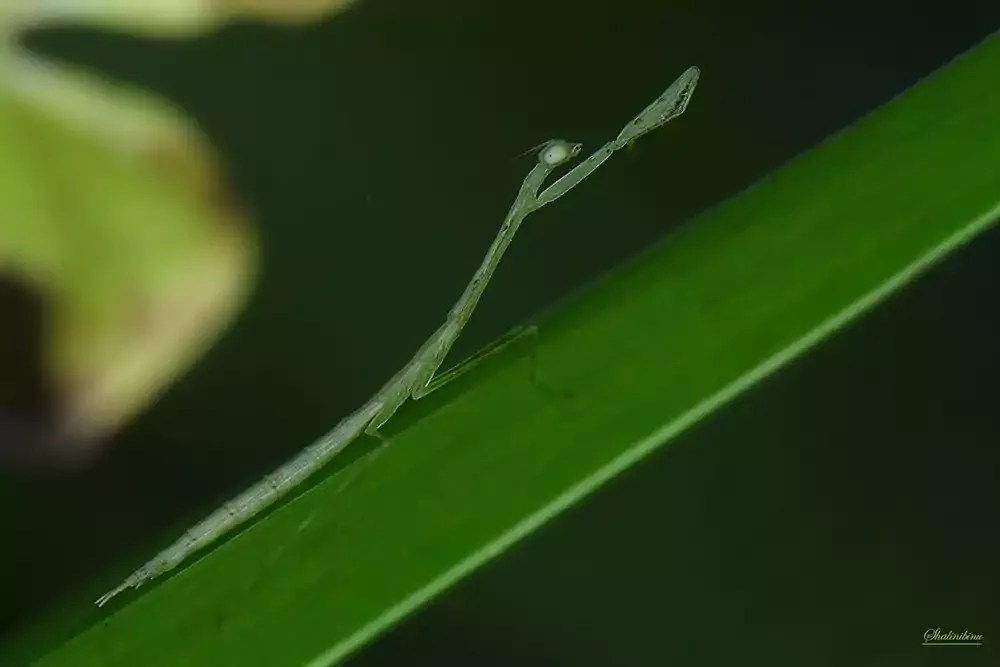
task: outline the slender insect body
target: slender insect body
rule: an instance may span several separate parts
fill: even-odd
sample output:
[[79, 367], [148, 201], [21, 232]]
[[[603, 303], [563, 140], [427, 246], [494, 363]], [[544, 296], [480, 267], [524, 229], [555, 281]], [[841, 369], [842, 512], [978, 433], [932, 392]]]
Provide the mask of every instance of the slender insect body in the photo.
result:
[[[683, 113], [698, 81], [699, 71], [692, 66], [659, 97], [623, 129], [614, 141], [609, 142], [546, 189], [539, 192], [553, 169], [577, 157], [582, 145], [557, 139], [546, 142], [537, 157], [537, 162], [525, 178], [498, 234], [471, 280], [441, 326], [420, 348], [413, 358], [401, 369], [367, 402], [317, 442], [186, 532], [178, 541], [137, 570], [120, 585], [96, 601], [99, 607], [128, 588], [136, 588], [178, 566], [189, 556], [255, 515], [301, 483], [362, 434], [380, 437], [378, 430], [408, 398], [419, 399], [440, 387], [436, 373], [473, 312], [485, 288], [522, 222], [528, 215], [562, 196], [589, 175], [615, 152], [639, 137]], [[456, 376], [448, 371], [440, 380], [446, 381]]]

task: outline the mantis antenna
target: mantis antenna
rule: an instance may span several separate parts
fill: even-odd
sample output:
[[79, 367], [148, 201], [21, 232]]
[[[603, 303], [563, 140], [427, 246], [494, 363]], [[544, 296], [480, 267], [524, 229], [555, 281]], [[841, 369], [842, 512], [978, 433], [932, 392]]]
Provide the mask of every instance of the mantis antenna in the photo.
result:
[[420, 348], [411, 360], [402, 368], [367, 402], [345, 418], [327, 434], [302, 452], [190, 529], [172, 545], [138, 569], [117, 587], [95, 601], [100, 607], [123, 591], [140, 586], [174, 569], [188, 557], [260, 512], [321, 468], [349, 444], [363, 434], [379, 437], [378, 431], [408, 398], [419, 399], [442, 385], [434, 383], [435, 374], [471, 316], [483, 292], [520, 225], [527, 216], [564, 195], [590, 174], [616, 151], [685, 112], [699, 78], [699, 69], [691, 66], [669, 88], [623, 128], [616, 139], [609, 142], [546, 189], [538, 193], [551, 172], [579, 155], [582, 145], [558, 139], [541, 144], [536, 163], [524, 180], [513, 203], [483, 261], [440, 327]]

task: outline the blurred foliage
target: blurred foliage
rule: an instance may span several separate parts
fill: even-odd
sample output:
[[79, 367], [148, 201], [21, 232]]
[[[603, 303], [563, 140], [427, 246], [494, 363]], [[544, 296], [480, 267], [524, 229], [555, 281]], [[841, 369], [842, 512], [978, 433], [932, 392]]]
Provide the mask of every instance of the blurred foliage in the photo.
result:
[[[0, 461], [68, 463], [86, 460], [107, 437], [132, 419], [196, 361], [245, 304], [256, 270], [256, 236], [229, 189], [217, 154], [186, 115], [155, 96], [32, 55], [16, 46], [17, 31], [52, 24], [87, 24], [176, 37], [208, 30], [234, 19], [252, 18], [283, 22], [309, 21], [343, 7], [344, 1], [269, 2], [258, 0], [219, 2], [181, 0], [162, 2], [24, 2], [6, 2], [0, 12], [0, 33], [6, 41], [0, 54], [0, 279], [25, 285], [44, 303], [37, 362], [42, 394], [25, 412], [21, 395], [0, 404]], [[10, 311], [6, 316], [11, 329], [21, 325]]]

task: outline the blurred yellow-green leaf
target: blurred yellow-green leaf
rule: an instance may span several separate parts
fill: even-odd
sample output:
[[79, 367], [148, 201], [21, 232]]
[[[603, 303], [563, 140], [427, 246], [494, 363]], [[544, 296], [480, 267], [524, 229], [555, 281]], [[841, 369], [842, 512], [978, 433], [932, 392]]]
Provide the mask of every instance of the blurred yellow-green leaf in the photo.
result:
[[209, 30], [229, 20], [248, 19], [292, 23], [320, 18], [348, 4], [345, 0], [301, 0], [281, 3], [262, 0], [127, 2], [120, 0], [45, 2], [18, 0], [0, 7], [0, 222], [0, 280], [22, 284], [43, 300], [44, 321], [37, 368], [44, 377], [54, 442], [72, 441], [71, 453], [79, 455], [133, 418], [190, 366], [221, 333], [246, 301], [255, 271], [257, 248], [251, 226], [228, 190], [219, 160], [205, 138], [183, 113], [152, 95], [38, 58], [20, 49], [15, 39], [22, 30], [54, 23], [82, 24], [161, 36], [182, 36]]
[[302, 23], [325, 17], [351, 4], [354, 0], [45, 0], [7, 0], [0, 10], [0, 28], [21, 29], [54, 23], [86, 24], [157, 36], [183, 36], [211, 30], [229, 21], [245, 19], [279, 23]]
[[0, 91], [0, 270], [11, 279], [25, 282], [44, 297], [46, 318], [43, 368], [59, 407], [60, 429], [89, 438], [107, 435], [133, 416], [201, 353], [244, 302], [254, 265], [255, 243], [242, 214], [230, 203], [216, 159], [203, 139], [184, 118], [152, 97], [33, 60], [19, 58], [3, 64], [3, 85]]

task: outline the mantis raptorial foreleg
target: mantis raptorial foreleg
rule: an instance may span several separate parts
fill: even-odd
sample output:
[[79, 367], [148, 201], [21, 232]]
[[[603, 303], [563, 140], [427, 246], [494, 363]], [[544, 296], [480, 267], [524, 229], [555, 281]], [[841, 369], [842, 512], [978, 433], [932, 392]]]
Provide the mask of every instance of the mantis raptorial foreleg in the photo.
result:
[[594, 171], [615, 152], [630, 145], [641, 136], [665, 124], [683, 113], [691, 99], [700, 76], [700, 70], [696, 67], [690, 67], [672, 83], [670, 87], [623, 128], [616, 139], [607, 143], [578, 165], [559, 179], [539, 195], [537, 205], [539, 207], [551, 203], [566, 193]]
[[498, 234], [473, 277], [439, 329], [425, 342], [411, 360], [366, 403], [339, 423], [333, 430], [293, 459], [189, 530], [174, 544], [137, 570], [119, 586], [96, 601], [100, 606], [122, 591], [139, 586], [173, 569], [192, 553], [206, 546], [231, 529], [255, 515], [322, 467], [341, 450], [364, 433], [374, 435], [408, 398], [419, 399], [460, 373], [449, 371], [436, 379], [435, 374], [471, 316], [483, 292], [520, 225], [527, 216], [562, 196], [588, 176], [613, 153], [684, 112], [698, 82], [699, 70], [693, 66], [687, 70], [660, 96], [622, 129], [617, 138], [604, 146], [545, 190], [539, 192], [550, 172], [579, 155], [581, 145], [560, 140], [548, 141], [538, 154], [537, 162], [523, 182]]

